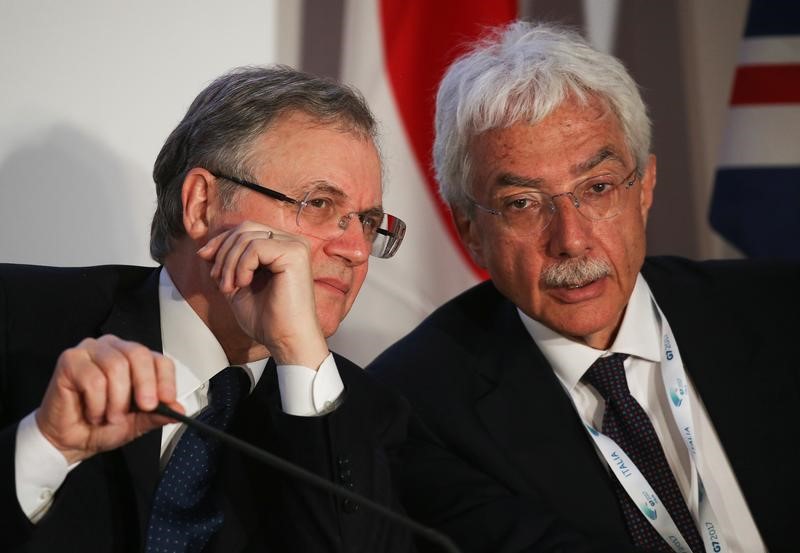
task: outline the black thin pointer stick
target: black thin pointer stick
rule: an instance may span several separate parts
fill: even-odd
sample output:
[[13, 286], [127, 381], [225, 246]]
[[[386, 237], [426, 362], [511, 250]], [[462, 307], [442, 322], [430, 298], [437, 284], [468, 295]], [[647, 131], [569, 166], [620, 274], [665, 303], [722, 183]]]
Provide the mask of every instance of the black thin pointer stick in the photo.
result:
[[420, 536], [434, 543], [438, 544], [446, 551], [450, 553], [460, 553], [460, 551], [448, 537], [433, 529], [425, 526], [380, 504], [285, 460], [267, 451], [258, 448], [244, 441], [218, 429], [199, 421], [176, 412], [160, 402], [153, 412], [183, 423], [199, 431], [213, 436], [228, 445], [282, 472], [290, 475], [302, 481], [313, 485], [337, 496], [348, 499], [368, 509], [373, 511]]

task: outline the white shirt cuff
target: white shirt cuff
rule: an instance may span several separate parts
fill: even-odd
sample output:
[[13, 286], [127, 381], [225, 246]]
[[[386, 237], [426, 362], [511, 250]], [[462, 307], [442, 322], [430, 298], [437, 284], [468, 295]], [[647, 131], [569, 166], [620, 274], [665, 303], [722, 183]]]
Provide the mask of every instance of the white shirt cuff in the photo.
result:
[[15, 482], [18, 501], [23, 511], [30, 520], [35, 523], [42, 518], [52, 503], [55, 492], [61, 485], [69, 472], [80, 463], [68, 464], [64, 456], [43, 435], [37, 425], [34, 411], [24, 418], [18, 425], [15, 450]]
[[321, 416], [335, 409], [344, 387], [332, 354], [330, 352], [316, 371], [308, 367], [297, 365], [277, 365], [277, 372], [282, 408], [285, 413], [295, 416]]

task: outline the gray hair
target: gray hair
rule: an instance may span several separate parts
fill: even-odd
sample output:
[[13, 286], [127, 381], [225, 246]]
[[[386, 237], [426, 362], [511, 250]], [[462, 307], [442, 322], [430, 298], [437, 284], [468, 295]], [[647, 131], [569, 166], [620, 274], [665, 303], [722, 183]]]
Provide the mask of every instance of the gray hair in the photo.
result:
[[518, 122], [535, 124], [552, 112], [569, 96], [585, 105], [594, 97], [604, 100], [619, 119], [628, 147], [635, 157], [640, 170], [645, 166], [650, 152], [651, 132], [650, 120], [636, 84], [618, 59], [595, 50], [576, 32], [550, 24], [540, 24], [518, 21], [503, 27], [497, 28], [486, 38], [474, 44], [472, 48], [449, 67], [440, 85], [436, 98], [435, 139], [433, 149], [434, 166], [442, 197], [451, 206], [472, 212], [466, 196], [470, 182], [472, 163], [469, 154], [469, 144], [473, 137], [487, 130], [510, 126]]
[[[282, 116], [294, 112], [303, 112], [323, 124], [335, 125], [341, 130], [375, 141], [377, 132], [375, 119], [359, 92], [337, 82], [305, 73], [286, 66], [244, 67], [235, 69], [216, 79], [195, 98], [183, 119], [168, 137], [155, 162], [153, 172], [157, 195], [157, 205], [151, 226], [150, 254], [155, 260], [161, 262], [172, 249], [175, 241], [185, 235], [181, 194], [182, 184], [188, 171], [195, 167], [203, 167], [214, 173], [223, 173], [252, 180], [251, 167], [254, 147], [258, 138]], [[233, 206], [237, 189], [233, 184], [221, 181], [219, 192], [222, 203], [227, 209]]]

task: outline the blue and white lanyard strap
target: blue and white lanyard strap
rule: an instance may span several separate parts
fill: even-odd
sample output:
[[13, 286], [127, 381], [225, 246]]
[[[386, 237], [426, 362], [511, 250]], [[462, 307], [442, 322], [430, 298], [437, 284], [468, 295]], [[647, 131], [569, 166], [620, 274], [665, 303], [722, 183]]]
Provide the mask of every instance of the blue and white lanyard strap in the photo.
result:
[[589, 425], [585, 425], [589, 433], [614, 474], [628, 495], [653, 527], [670, 545], [675, 552], [682, 553], [692, 553], [690, 549], [668, 512], [655, 492], [639, 470], [621, 448], [610, 438]]
[[[688, 390], [688, 380], [670, 328], [662, 312], [652, 299], [660, 317], [662, 354], [661, 370], [664, 387], [668, 397], [673, 417], [690, 455], [691, 469], [697, 480], [697, 503], [699, 507], [699, 529], [707, 553], [723, 553], [729, 551], [719, 532], [719, 525], [707, 498], [697, 468], [697, 453], [694, 441], [694, 427]], [[590, 425], [585, 423], [587, 431], [625, 491], [653, 527], [677, 553], [692, 553], [690, 548], [655, 492], [639, 470], [616, 442]]]
[[653, 305], [657, 308], [661, 326], [661, 348], [662, 352], [661, 373], [665, 391], [669, 399], [669, 403], [673, 418], [689, 453], [692, 473], [697, 476], [700, 533], [707, 553], [721, 553], [729, 550], [720, 533], [720, 526], [706, 495], [697, 467], [699, 455], [695, 442], [695, 431], [687, 378], [683, 362], [667, 319], [652, 297]]

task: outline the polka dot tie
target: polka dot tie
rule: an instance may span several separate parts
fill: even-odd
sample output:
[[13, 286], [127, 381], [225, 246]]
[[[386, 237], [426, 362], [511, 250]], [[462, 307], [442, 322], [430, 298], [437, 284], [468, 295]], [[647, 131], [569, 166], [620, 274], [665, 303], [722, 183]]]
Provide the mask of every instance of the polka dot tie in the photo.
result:
[[[148, 527], [145, 552], [150, 553], [200, 553], [210, 538], [222, 527], [223, 516], [211, 492], [219, 454], [220, 441], [186, 427], [169, 460], [156, 490]], [[222, 430], [227, 429], [233, 417], [236, 405], [249, 389], [249, 380], [241, 367], [228, 367], [213, 377], [210, 382], [209, 393], [209, 405], [197, 415], [196, 419]]]
[[[705, 551], [701, 538], [669, 466], [656, 433], [645, 411], [630, 393], [627, 382], [623, 362], [627, 355], [615, 354], [596, 360], [584, 375], [583, 380], [593, 386], [602, 396], [606, 402], [601, 431], [615, 441], [631, 459], [661, 500], [693, 553], [701, 553]], [[653, 527], [625, 491], [621, 484], [615, 479], [616, 492], [622, 507], [627, 526], [635, 545], [655, 551], [671, 552], [672, 548]]]

